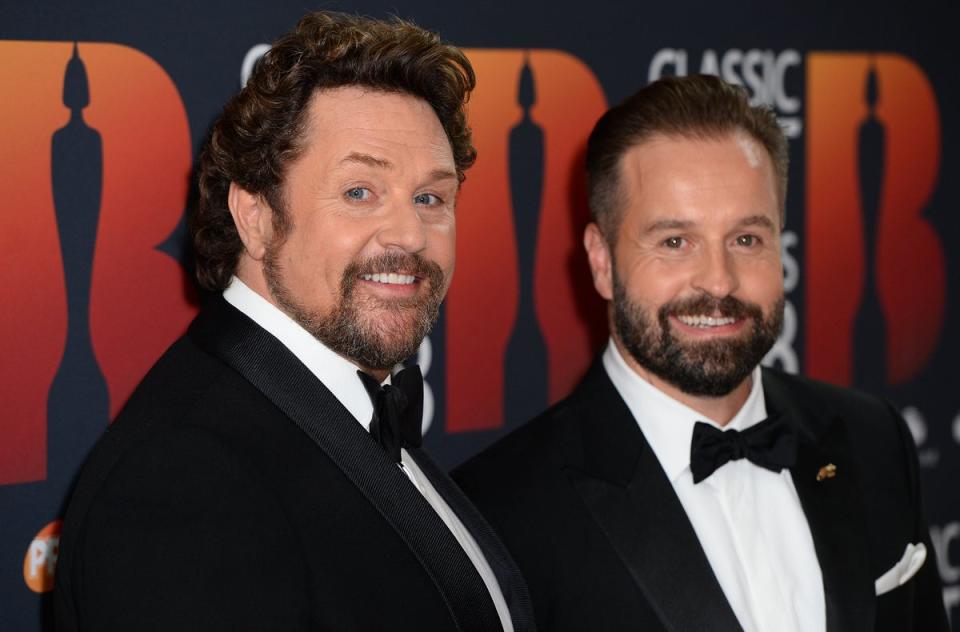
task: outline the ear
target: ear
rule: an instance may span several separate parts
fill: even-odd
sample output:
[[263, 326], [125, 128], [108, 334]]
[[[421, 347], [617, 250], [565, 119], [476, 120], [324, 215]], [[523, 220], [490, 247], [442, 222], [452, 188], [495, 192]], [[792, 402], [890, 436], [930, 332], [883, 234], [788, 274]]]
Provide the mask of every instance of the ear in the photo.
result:
[[255, 260], [261, 260], [272, 237], [272, 211], [260, 195], [250, 193], [235, 182], [231, 182], [228, 194], [228, 206], [240, 238], [244, 245], [246, 254]]
[[612, 268], [612, 257], [610, 251], [610, 247], [596, 223], [590, 223], [586, 228], [584, 234], [584, 244], [592, 274], [595, 289], [604, 299], [610, 301], [613, 297]]

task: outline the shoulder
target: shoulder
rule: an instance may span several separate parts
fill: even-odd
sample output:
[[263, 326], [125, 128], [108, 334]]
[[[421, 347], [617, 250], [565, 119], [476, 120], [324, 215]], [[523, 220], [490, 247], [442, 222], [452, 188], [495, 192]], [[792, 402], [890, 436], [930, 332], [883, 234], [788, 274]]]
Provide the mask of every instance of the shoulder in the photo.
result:
[[867, 393], [798, 375], [788, 374], [775, 369], [763, 368], [764, 389], [768, 399], [776, 406], [788, 407], [809, 417], [842, 419], [852, 432], [878, 432], [900, 436], [902, 421], [900, 413], [888, 401]]
[[584, 427], [589, 427], [602, 413], [589, 404], [596, 393], [589, 375], [567, 398], [563, 399], [454, 470], [452, 476], [470, 498], [487, 514], [502, 513], [513, 518], [527, 516], [531, 519], [544, 519], [555, 510], [567, 506], [572, 489], [566, 471], [571, 464], [582, 463], [585, 437]]
[[474, 480], [490, 481], [495, 478], [512, 478], [533, 476], [545, 469], [552, 469], [562, 464], [564, 446], [577, 431], [578, 407], [569, 398], [557, 403], [496, 442], [454, 470], [453, 475], [458, 482], [469, 484]]
[[[60, 545], [58, 589], [87, 604], [88, 612], [109, 613], [111, 595], [123, 594], [145, 612], [151, 609], [142, 585], [156, 585], [156, 594], [175, 595], [186, 605], [197, 595], [218, 595], [223, 591], [197, 587], [197, 581], [225, 587], [244, 573], [242, 559], [250, 560], [272, 578], [301, 569], [292, 542], [296, 541], [285, 507], [276, 490], [276, 482], [246, 450], [262, 436], [257, 425], [276, 420], [277, 413], [247, 390], [235, 372], [182, 337], [155, 364], [91, 454], [81, 472], [66, 512]], [[228, 552], [245, 550], [245, 558]], [[294, 589], [285, 579], [277, 584]], [[289, 425], [273, 423], [279, 429]]]
[[917, 474], [917, 457], [914, 442], [900, 412], [888, 401], [864, 392], [770, 369], [763, 369], [764, 389], [768, 397], [768, 408], [772, 405], [795, 413], [806, 423], [823, 431], [839, 429], [843, 432], [850, 454], [863, 474], [865, 486], [873, 483], [879, 487], [889, 489], [914, 486]]
[[[256, 435], [257, 416], [277, 416], [276, 410], [239, 376], [220, 361], [199, 349], [186, 337], [182, 337], [162, 356], [135, 390], [115, 421], [94, 448], [80, 473], [66, 516], [65, 535], [89, 521], [91, 514], [122, 506], [144, 508], [138, 515], [148, 515], [155, 509], [171, 519], [193, 514], [189, 504], [224, 498], [232, 490], [239, 494], [256, 486], [249, 480], [254, 469], [243, 455], [242, 445], [257, 439], [239, 440], [238, 435]], [[118, 518], [132, 519], [132, 512]]]

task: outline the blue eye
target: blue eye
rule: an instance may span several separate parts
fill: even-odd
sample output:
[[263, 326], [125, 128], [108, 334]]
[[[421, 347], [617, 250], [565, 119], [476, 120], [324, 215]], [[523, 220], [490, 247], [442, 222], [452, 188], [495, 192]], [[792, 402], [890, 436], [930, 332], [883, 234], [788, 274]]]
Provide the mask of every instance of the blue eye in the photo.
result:
[[345, 192], [345, 197], [351, 200], [360, 201], [368, 199], [371, 194], [370, 190], [364, 187], [355, 187], [350, 189]]
[[442, 200], [437, 196], [433, 194], [429, 193], [421, 193], [414, 196], [414, 201], [416, 204], [425, 205], [431, 206], [439, 204]]

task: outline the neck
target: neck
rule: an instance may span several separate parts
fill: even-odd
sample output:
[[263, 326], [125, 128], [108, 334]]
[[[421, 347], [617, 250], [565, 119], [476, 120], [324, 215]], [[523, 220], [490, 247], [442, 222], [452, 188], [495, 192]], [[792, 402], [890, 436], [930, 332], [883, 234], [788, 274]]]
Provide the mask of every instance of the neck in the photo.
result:
[[727, 425], [744, 405], [749, 396], [752, 386], [752, 376], [749, 376], [729, 393], [722, 396], [714, 397], [689, 394], [670, 383], [665, 381], [639, 364], [624, 346], [618, 336], [614, 335], [613, 339], [621, 356], [629, 367], [643, 379], [659, 390], [688, 407], [723, 426]]

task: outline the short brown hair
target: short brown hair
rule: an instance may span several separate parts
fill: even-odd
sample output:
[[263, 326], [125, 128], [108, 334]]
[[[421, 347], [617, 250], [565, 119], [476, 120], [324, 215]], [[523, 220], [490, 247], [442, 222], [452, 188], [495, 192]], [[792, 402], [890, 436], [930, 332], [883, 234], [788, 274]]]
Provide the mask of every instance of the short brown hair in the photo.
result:
[[630, 149], [656, 135], [677, 136], [686, 138], [713, 139], [739, 131], [745, 132], [761, 144], [769, 154], [774, 167], [782, 225], [784, 221], [788, 163], [787, 141], [772, 109], [766, 106], [751, 106], [745, 90], [708, 75], [696, 75], [684, 77], [665, 77], [650, 84], [604, 114], [594, 128], [589, 138], [586, 158], [589, 204], [593, 218], [607, 239], [614, 240], [619, 226], [619, 212], [624, 203], [619, 183], [619, 173], [623, 155]]
[[317, 90], [356, 85], [382, 91], [408, 94], [425, 100], [434, 110], [451, 145], [454, 161], [460, 181], [476, 157], [464, 108], [470, 92], [475, 87], [475, 74], [468, 60], [459, 48], [443, 43], [437, 35], [398, 18], [387, 22], [335, 12], [314, 12], [303, 17], [293, 31], [277, 40], [257, 65], [246, 86], [227, 103], [199, 159], [199, 200], [190, 224], [196, 257], [196, 274], [201, 286], [211, 290], [224, 290], [235, 270], [243, 247], [227, 205], [227, 195], [232, 181], [251, 193], [262, 195], [274, 212], [275, 229], [281, 236], [289, 226], [283, 203], [282, 188], [286, 167], [301, 154], [307, 107]]

